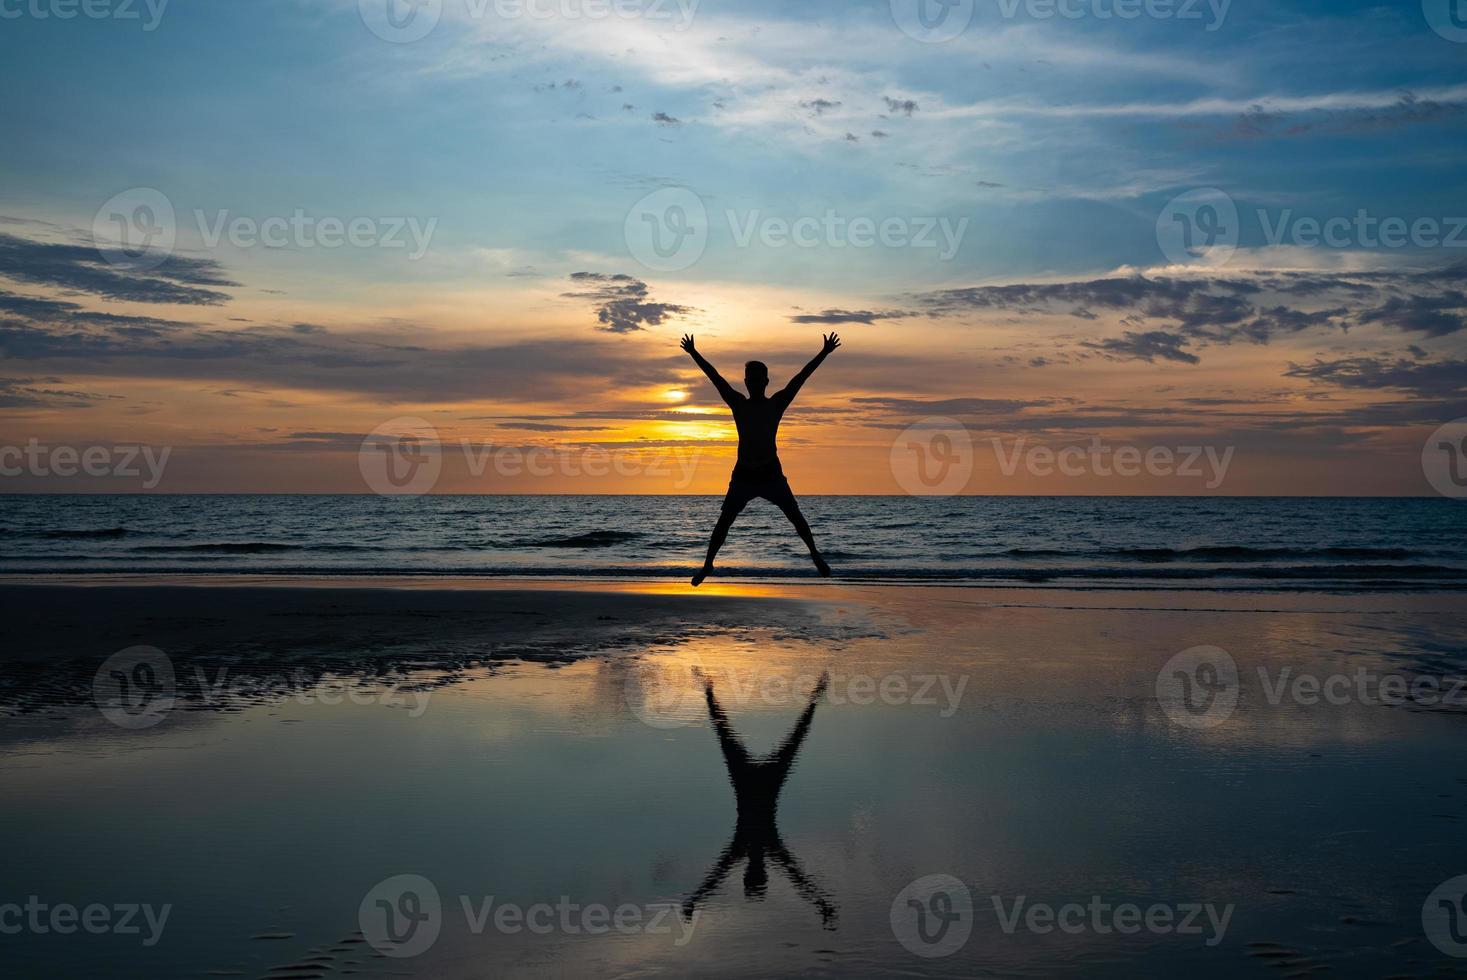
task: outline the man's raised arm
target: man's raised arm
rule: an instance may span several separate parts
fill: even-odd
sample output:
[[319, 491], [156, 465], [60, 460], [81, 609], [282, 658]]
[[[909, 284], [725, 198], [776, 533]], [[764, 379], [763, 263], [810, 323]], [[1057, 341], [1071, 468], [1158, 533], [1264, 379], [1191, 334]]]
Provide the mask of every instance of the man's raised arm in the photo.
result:
[[683, 337], [680, 345], [693, 359], [704, 372], [712, 382], [720, 395], [727, 404], [732, 405], [740, 397], [737, 393], [716, 370], [696, 349], [693, 335], [689, 334]]
[[840, 338], [833, 332], [824, 336], [822, 349], [774, 398], [785, 400], [785, 404], [791, 403], [805, 382], [821, 364], [828, 355], [840, 346]]

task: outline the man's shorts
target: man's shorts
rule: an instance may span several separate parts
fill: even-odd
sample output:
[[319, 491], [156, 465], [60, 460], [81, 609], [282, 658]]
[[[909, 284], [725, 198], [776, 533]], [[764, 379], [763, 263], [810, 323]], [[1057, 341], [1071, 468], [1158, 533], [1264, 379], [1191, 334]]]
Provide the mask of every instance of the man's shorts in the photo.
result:
[[752, 464], [740, 463], [735, 466], [722, 507], [724, 512], [740, 513], [753, 499], [760, 498], [768, 500], [782, 510], [796, 508], [795, 499], [777, 459], [767, 464]]

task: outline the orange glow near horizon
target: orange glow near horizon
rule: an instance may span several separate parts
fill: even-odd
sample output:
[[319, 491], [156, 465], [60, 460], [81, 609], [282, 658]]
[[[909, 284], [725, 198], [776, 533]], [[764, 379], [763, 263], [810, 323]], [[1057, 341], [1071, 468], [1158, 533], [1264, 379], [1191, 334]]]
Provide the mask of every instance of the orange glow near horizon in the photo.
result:
[[[1124, 361], [1093, 355], [1072, 340], [1090, 321], [1037, 315], [1022, 319], [1004, 315], [924, 319], [920, 336], [907, 326], [855, 324], [843, 327], [844, 344], [807, 383], [781, 429], [781, 458], [797, 493], [900, 493], [910, 490], [893, 471], [893, 447], [908, 426], [930, 417], [957, 418], [968, 431], [971, 476], [957, 492], [1002, 494], [1303, 493], [1418, 493], [1421, 433], [1411, 428], [1356, 429], [1345, 442], [1307, 435], [1311, 418], [1326, 434], [1342, 430], [1332, 419], [1380, 399], [1375, 391], [1329, 390], [1281, 374], [1280, 363], [1308, 361], [1315, 341], [1280, 338], [1270, 345], [1210, 346], [1203, 364]], [[170, 490], [181, 492], [363, 492], [356, 455], [364, 434], [396, 418], [422, 418], [438, 431], [446, 459], [438, 491], [504, 493], [720, 493], [726, 485], [737, 438], [731, 416], [699, 369], [677, 349], [678, 328], [649, 328], [618, 337], [589, 331], [580, 312], [535, 313], [551, 353], [481, 381], [457, 371], [454, 351], [500, 342], [493, 331], [461, 329], [467, 315], [440, 296], [435, 307], [451, 329], [416, 328], [415, 346], [442, 356], [429, 367], [446, 373], [456, 389], [411, 376], [365, 379], [401, 389], [390, 399], [367, 395], [358, 376], [340, 383], [330, 367], [271, 372], [267, 379], [243, 377], [231, 362], [191, 362], [187, 379], [67, 370], [67, 364], [36, 366], [48, 387], [88, 393], [86, 400], [11, 413], [8, 441], [79, 446], [128, 443], [171, 448]], [[776, 389], [818, 351], [820, 326], [794, 328], [771, 313], [793, 301], [788, 290], [726, 292], [708, 285], [719, 324], [697, 333], [698, 348], [737, 389], [748, 357], [766, 360]], [[1091, 473], [1066, 478], [1006, 467], [1007, 453], [1092, 440], [1141, 448], [1206, 445], [1235, 451], [1227, 481], [1217, 486], [1166, 478], [1106, 479]], [[538, 474], [466, 465], [463, 447], [491, 446], [570, 459], [596, 452], [624, 462], [601, 476], [562, 462]], [[390, 344], [384, 327], [313, 331], [345, 350]], [[342, 324], [376, 322], [399, 311], [340, 306], [314, 312], [313, 319]], [[235, 304], [246, 322], [280, 306], [273, 300]], [[1297, 439], [1274, 427], [1282, 414], [1301, 428]], [[835, 298], [801, 296], [804, 308], [833, 306]], [[252, 324], [218, 329], [247, 336], [268, 330]], [[592, 353], [559, 360], [556, 348]]]

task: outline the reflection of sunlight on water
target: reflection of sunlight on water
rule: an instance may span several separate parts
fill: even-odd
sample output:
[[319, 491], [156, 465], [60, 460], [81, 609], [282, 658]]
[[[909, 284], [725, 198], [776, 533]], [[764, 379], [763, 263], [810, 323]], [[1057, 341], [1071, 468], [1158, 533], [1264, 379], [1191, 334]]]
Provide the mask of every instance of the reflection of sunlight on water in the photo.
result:
[[729, 711], [786, 713], [804, 704], [823, 670], [832, 668], [831, 652], [817, 643], [778, 637], [776, 630], [760, 630], [757, 637], [697, 637], [684, 643], [641, 652], [587, 659], [550, 670], [531, 664], [510, 665], [490, 672], [474, 671], [457, 683], [434, 693], [430, 711], [463, 713], [477, 731], [489, 740], [521, 741], [547, 731], [613, 732], [625, 725], [649, 726], [653, 730], [670, 731], [708, 726], [704, 684], [710, 680]]
[[716, 578], [707, 579], [701, 586], [694, 588], [688, 581], [664, 582], [615, 583], [618, 587], [611, 589], [604, 588], [604, 583], [598, 583], [591, 587], [598, 591], [632, 592], [639, 594], [670, 595], [680, 594], [729, 596], [751, 598], [789, 597], [788, 588], [775, 584], [765, 584], [728, 580], [720, 580]]
[[678, 727], [706, 722], [705, 686], [711, 684], [730, 711], [784, 710], [804, 703], [831, 662], [830, 654], [814, 644], [783, 642], [767, 645], [746, 641], [698, 641], [660, 654], [645, 656], [628, 668], [628, 702], [635, 716], [657, 727]]

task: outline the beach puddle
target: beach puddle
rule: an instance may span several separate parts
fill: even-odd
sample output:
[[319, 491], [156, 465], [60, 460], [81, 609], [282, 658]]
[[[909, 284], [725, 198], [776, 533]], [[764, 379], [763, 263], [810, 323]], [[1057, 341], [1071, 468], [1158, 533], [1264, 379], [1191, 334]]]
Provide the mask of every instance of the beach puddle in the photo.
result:
[[[10, 670], [0, 737], [7, 867], [1, 900], [41, 925], [0, 939], [5, 959], [20, 974], [247, 977], [580, 975], [909, 974], [956, 976], [1275, 976], [1424, 974], [1457, 966], [1422, 922], [1441, 886], [1467, 871], [1467, 769], [1460, 750], [1467, 720], [1452, 699], [1467, 623], [1448, 598], [1346, 596], [1236, 597], [876, 588], [693, 599], [681, 594], [505, 593], [467, 617], [462, 599], [370, 600], [375, 613], [327, 620], [282, 593], [246, 650], [179, 626], [156, 643], [175, 671], [171, 704], [152, 708], [137, 689], [99, 705], [81, 660], [76, 684]], [[255, 683], [211, 699], [187, 680], [193, 668], [227, 665]], [[149, 639], [103, 617], [91, 626], [108, 653]], [[258, 682], [300, 666], [307, 671], [281, 689]], [[134, 658], [117, 673], [143, 683]]]

